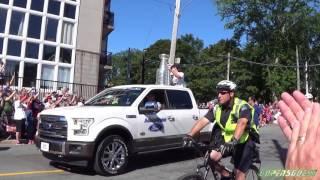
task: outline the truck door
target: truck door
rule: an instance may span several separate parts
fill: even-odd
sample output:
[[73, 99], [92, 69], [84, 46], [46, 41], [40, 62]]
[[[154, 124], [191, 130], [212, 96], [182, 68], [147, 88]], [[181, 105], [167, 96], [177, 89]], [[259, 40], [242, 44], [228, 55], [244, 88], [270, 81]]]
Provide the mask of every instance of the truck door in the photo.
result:
[[[139, 138], [139, 142], [144, 144], [143, 147], [150, 146], [148, 147], [162, 146], [164, 147], [169, 145], [171, 137], [177, 134], [176, 130], [172, 123], [173, 122], [168, 121], [168, 111], [167, 109], [168, 105], [164, 90], [151, 90], [146, 96], [139, 104], [139, 110], [141, 106], [142, 107], [147, 108], [153, 106], [160, 106], [158, 112], [145, 112], [139, 111], [138, 118], [137, 116], [139, 127], [138, 136]], [[150, 101], [147, 99], [151, 97], [149, 96], [153, 96]]]
[[169, 106], [167, 111], [168, 119], [176, 131], [176, 133], [182, 136], [189, 132], [198, 118], [201, 118], [197, 116], [199, 116], [199, 112], [198, 107], [194, 107], [189, 93], [187, 91], [177, 90], [166, 90], [166, 92], [168, 99]]

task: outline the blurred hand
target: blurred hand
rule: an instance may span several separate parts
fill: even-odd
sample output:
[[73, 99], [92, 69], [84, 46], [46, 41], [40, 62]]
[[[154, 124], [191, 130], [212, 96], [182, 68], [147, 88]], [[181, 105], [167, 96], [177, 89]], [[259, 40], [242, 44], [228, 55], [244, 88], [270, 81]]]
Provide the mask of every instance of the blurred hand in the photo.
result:
[[[320, 107], [319, 103], [313, 103], [308, 100], [300, 91], [295, 91], [292, 96], [286, 92], [281, 95], [282, 100], [278, 103], [281, 113], [278, 119], [280, 127], [287, 138], [289, 142], [289, 145], [286, 162], [286, 169], [300, 169], [311, 170], [320, 169], [320, 147], [316, 145], [320, 142]], [[320, 179], [320, 172], [317, 172], [315, 179]]]

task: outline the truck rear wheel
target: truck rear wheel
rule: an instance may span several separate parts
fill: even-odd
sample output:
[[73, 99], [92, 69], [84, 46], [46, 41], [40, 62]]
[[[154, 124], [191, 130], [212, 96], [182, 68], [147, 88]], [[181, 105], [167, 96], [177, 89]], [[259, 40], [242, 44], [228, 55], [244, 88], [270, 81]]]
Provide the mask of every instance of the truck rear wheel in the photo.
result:
[[122, 173], [125, 169], [128, 163], [128, 149], [127, 145], [123, 139], [123, 138], [117, 135], [110, 135], [103, 139], [99, 145], [96, 152], [94, 164], [94, 169], [98, 174], [105, 175], [116, 175]]

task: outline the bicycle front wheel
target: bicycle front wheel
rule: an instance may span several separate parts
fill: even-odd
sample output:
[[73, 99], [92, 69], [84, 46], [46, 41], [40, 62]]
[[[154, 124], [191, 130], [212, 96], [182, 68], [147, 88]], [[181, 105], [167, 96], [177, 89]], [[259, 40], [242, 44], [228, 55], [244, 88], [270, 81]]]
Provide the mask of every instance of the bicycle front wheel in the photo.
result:
[[261, 180], [260, 174], [258, 173], [260, 173], [258, 168], [257, 167], [252, 165], [248, 171], [246, 173], [246, 180]]
[[192, 173], [186, 174], [178, 178], [178, 180], [204, 180], [203, 176], [199, 173], [194, 172]]

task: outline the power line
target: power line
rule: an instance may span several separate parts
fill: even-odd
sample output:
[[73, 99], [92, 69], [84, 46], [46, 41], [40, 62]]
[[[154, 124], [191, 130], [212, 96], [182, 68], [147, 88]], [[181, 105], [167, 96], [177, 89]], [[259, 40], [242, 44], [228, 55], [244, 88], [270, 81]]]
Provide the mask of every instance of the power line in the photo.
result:
[[[287, 65], [277, 64], [273, 63], [273, 64], [262, 63], [251, 61], [244, 59], [232, 56], [229, 57], [232, 58], [232, 59], [247, 63], [252, 64], [263, 66], [276, 67], [294, 68], [298, 67], [295, 65]], [[219, 59], [212, 59], [214, 60], [199, 63], [193, 64], [180, 64], [183, 66], [199, 66], [208, 65], [212, 63], [220, 62], [223, 60]], [[310, 65], [307, 66], [311, 67], [316, 67], [320, 66], [320, 64], [314, 64]], [[224, 55], [217, 55], [217, 57], [221, 57], [226, 58], [228, 57]], [[299, 65], [299, 68], [303, 68], [305, 66], [303, 65]]]

